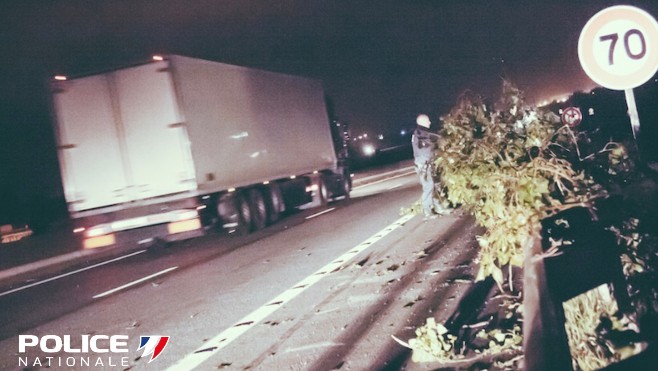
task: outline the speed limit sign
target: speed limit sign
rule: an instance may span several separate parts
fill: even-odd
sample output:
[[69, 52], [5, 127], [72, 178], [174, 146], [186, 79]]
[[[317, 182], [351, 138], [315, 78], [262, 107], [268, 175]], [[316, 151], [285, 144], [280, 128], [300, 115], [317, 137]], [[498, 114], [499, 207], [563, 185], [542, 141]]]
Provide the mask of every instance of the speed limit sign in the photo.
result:
[[638, 87], [650, 79], [658, 70], [658, 23], [650, 14], [638, 8], [624, 5], [620, 5], [607, 8], [597, 13], [587, 22], [580, 35], [578, 46], [578, 53], [581, 64], [588, 76], [595, 82], [604, 87], [615, 90], [624, 90]]

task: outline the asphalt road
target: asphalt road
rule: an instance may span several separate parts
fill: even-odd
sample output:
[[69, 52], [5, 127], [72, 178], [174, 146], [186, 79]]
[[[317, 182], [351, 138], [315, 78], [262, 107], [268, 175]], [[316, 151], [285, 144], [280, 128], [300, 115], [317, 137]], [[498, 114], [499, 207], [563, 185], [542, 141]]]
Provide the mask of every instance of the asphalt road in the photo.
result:
[[[408, 352], [392, 340], [391, 334], [406, 340], [429, 315], [448, 318], [473, 275], [471, 263], [475, 255], [474, 227], [470, 219], [452, 215], [429, 221], [400, 216], [400, 208], [408, 206], [419, 197], [420, 188], [414, 175], [403, 174], [354, 189], [351, 200], [333, 203], [324, 208], [307, 210], [291, 216], [264, 230], [245, 237], [210, 236], [142, 250], [81, 270], [61, 272], [53, 277], [0, 293], [0, 370], [47, 368], [56, 369], [201, 369], [323, 370], [336, 369], [368, 370], [388, 368], [399, 369], [408, 363]], [[126, 335], [128, 351], [119, 353], [75, 353], [60, 351], [48, 353], [36, 347], [28, 347], [25, 353], [19, 352], [19, 335], [35, 335], [44, 342], [46, 350], [57, 348], [57, 337], [70, 336], [73, 350], [79, 348], [84, 335]], [[171, 336], [165, 350], [150, 363], [138, 352], [140, 337], [145, 335]], [[91, 368], [83, 364], [84, 358], [91, 363]]]

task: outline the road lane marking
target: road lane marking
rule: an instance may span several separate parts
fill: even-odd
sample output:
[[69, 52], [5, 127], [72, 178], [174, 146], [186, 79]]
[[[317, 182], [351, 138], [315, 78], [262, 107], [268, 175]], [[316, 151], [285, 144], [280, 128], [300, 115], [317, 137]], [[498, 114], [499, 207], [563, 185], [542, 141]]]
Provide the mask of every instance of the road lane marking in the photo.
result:
[[372, 182], [372, 183], [365, 184], [354, 187], [353, 187], [352, 191], [357, 190], [370, 186], [387, 181], [402, 177], [417, 173], [414, 171], [409, 171], [398, 175]]
[[7, 291], [0, 293], [0, 297], [26, 289], [59, 279], [101, 266], [124, 259], [146, 252], [148, 250], [140, 250], [135, 252], [106, 261], [73, 271], [53, 277], [40, 281], [39, 281], [23, 286]]
[[346, 344], [342, 343], [338, 343], [327, 341], [326, 341], [318, 343], [305, 345], [303, 346], [293, 348], [289, 348], [284, 351], [284, 353], [292, 353], [299, 352], [316, 349], [325, 348], [335, 347], [339, 346], [343, 346]]
[[94, 299], [96, 299], [113, 294], [117, 292], [139, 284], [143, 282], [170, 272], [174, 270], [178, 269], [178, 267], [172, 267], [139, 279], [125, 284], [120, 286], [104, 292], [93, 296]]
[[93, 299], [96, 299], [104, 297], [125, 289], [131, 287], [161, 275], [163, 275], [174, 270], [178, 268], [178, 266], [175, 266], [142, 278], [128, 283], [113, 289], [107, 291], [97, 295], [93, 296]]
[[324, 210], [315, 214], [305, 217], [306, 220], [314, 218], [320, 216], [324, 214], [332, 211], [336, 209], [334, 208], [329, 208], [331, 209]]
[[178, 361], [167, 369], [171, 371], [194, 369], [214, 355], [273, 313], [330, 273], [340, 268], [344, 263], [348, 262], [356, 256], [413, 218], [413, 215], [405, 215], [359, 244], [321, 268], [279, 295], [247, 315], [233, 325], [206, 342], [194, 351]]
[[410, 166], [409, 166], [402, 168], [396, 169], [385, 172], [372, 175], [363, 177], [364, 178], [359, 178], [358, 181], [367, 181], [371, 179], [375, 179], [383, 176], [385, 177], [398, 172], [402, 171], [406, 171], [412, 169], [414, 169], [414, 165]]

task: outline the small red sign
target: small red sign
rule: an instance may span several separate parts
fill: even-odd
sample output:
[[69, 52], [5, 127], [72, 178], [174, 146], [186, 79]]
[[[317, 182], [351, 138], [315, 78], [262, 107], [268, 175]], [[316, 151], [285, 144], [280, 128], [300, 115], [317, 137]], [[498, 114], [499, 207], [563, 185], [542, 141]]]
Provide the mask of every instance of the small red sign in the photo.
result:
[[575, 107], [569, 107], [563, 110], [561, 117], [562, 123], [571, 127], [576, 127], [581, 123], [583, 116], [579, 108]]

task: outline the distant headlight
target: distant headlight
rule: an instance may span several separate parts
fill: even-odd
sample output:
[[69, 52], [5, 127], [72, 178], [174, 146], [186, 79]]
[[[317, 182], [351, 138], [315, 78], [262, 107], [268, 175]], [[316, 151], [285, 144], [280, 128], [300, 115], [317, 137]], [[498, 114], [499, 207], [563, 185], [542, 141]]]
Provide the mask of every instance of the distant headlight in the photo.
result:
[[371, 156], [375, 154], [376, 150], [374, 146], [370, 144], [364, 144], [362, 148], [362, 151], [365, 156]]

